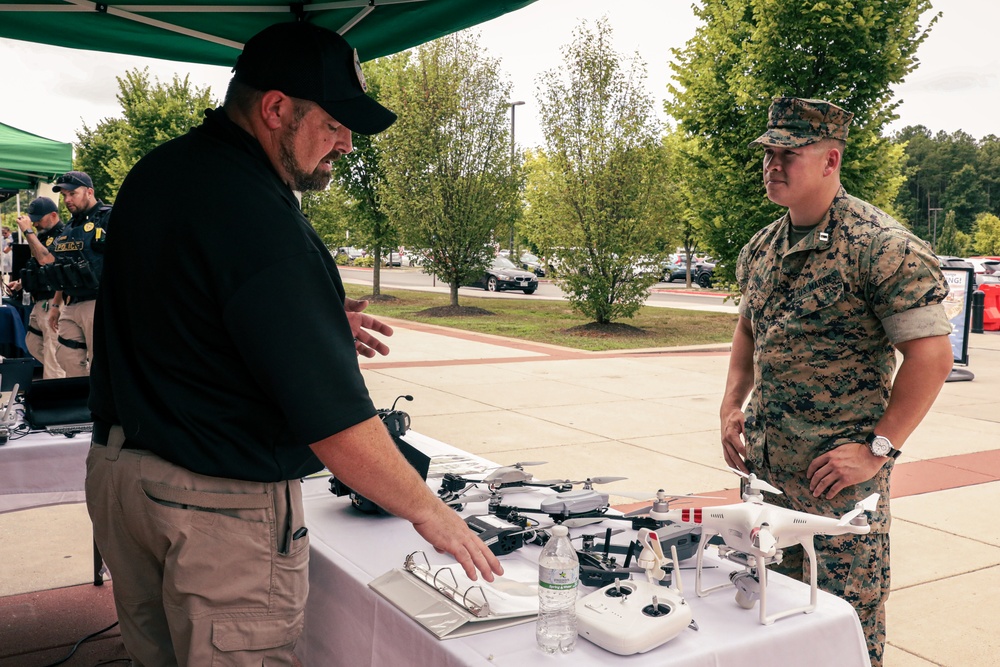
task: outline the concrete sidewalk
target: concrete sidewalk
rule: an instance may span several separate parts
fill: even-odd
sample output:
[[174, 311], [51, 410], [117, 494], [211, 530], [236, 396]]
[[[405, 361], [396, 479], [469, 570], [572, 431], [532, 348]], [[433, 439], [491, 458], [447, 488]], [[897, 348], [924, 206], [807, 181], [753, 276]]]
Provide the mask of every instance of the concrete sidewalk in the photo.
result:
[[[396, 321], [390, 357], [362, 363], [375, 405], [387, 408], [399, 394], [412, 394], [413, 402], [398, 404], [411, 415], [414, 430], [500, 463], [541, 459], [550, 463], [531, 468], [538, 478], [582, 479], [599, 475], [621, 475], [630, 479], [609, 485], [605, 490], [650, 491], [662, 487], [673, 493], [708, 492], [738, 487], [737, 478], [726, 470], [719, 442], [718, 409], [729, 359], [728, 346], [605, 353], [590, 353]], [[927, 419], [908, 441], [893, 478], [893, 593], [889, 601], [887, 667], [995, 664], [1000, 645], [996, 630], [1000, 602], [992, 592], [1000, 588], [1000, 525], [992, 515], [1000, 492], [1000, 334], [971, 335], [969, 357], [975, 381], [947, 384]], [[90, 578], [89, 522], [82, 504], [0, 515], [0, 595], [86, 583]]]

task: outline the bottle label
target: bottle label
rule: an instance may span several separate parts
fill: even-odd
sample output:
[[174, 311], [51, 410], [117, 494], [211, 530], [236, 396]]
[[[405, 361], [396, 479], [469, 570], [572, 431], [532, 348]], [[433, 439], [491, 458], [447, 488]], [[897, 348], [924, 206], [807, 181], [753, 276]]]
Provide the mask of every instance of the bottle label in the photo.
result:
[[539, 586], [551, 590], [570, 590], [578, 587], [579, 572], [577, 568], [567, 569], [554, 569], [543, 567], [539, 567]]

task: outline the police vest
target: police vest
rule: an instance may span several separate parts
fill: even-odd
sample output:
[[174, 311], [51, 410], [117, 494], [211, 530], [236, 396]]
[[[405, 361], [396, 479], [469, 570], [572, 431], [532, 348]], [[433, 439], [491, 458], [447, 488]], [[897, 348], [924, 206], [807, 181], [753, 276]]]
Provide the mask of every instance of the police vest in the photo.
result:
[[103, 267], [104, 249], [107, 233], [107, 225], [112, 207], [99, 202], [81, 218], [74, 217], [48, 249], [56, 261], [42, 268], [50, 285], [76, 301], [92, 299], [96, 297]]
[[[50, 299], [54, 296], [54, 288], [50, 285], [40, 269], [41, 266], [32, 253], [20, 274], [22, 289], [30, 293], [35, 302]], [[65, 226], [61, 221], [48, 230], [39, 230], [37, 234], [38, 241], [51, 253], [51, 248], [56, 238], [62, 234]]]

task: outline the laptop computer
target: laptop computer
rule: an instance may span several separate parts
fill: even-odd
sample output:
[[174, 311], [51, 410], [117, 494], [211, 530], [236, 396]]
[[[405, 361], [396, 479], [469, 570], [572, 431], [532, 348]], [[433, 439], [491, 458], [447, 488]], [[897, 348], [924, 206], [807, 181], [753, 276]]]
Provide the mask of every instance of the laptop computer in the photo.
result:
[[89, 430], [92, 418], [88, 405], [90, 383], [89, 377], [68, 378], [33, 381], [25, 394], [25, 418], [33, 430], [49, 430], [55, 432], [64, 433], [68, 430], [76, 431]]

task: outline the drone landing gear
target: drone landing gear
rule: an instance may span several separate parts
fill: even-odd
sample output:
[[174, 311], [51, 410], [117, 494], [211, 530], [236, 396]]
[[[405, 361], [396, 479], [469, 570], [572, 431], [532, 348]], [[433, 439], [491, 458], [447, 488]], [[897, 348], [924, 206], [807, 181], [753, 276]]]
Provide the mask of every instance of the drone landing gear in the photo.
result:
[[759, 618], [761, 625], [769, 625], [780, 619], [799, 613], [811, 613], [816, 609], [818, 596], [817, 575], [814, 544], [811, 538], [800, 542], [809, 561], [810, 579], [810, 601], [808, 605], [785, 610], [771, 615], [767, 615], [767, 567], [781, 562], [782, 554], [780, 548], [774, 556], [763, 559], [753, 555], [738, 551], [724, 545], [719, 546], [720, 557], [743, 566], [745, 571], [735, 571], [730, 574], [730, 582], [707, 588], [702, 588], [701, 577], [704, 550], [710, 535], [703, 533], [698, 554], [696, 573], [696, 592], [699, 597], [703, 597], [712, 592], [732, 586], [736, 588], [736, 602], [742, 609], [751, 609], [758, 599], [760, 603]]

